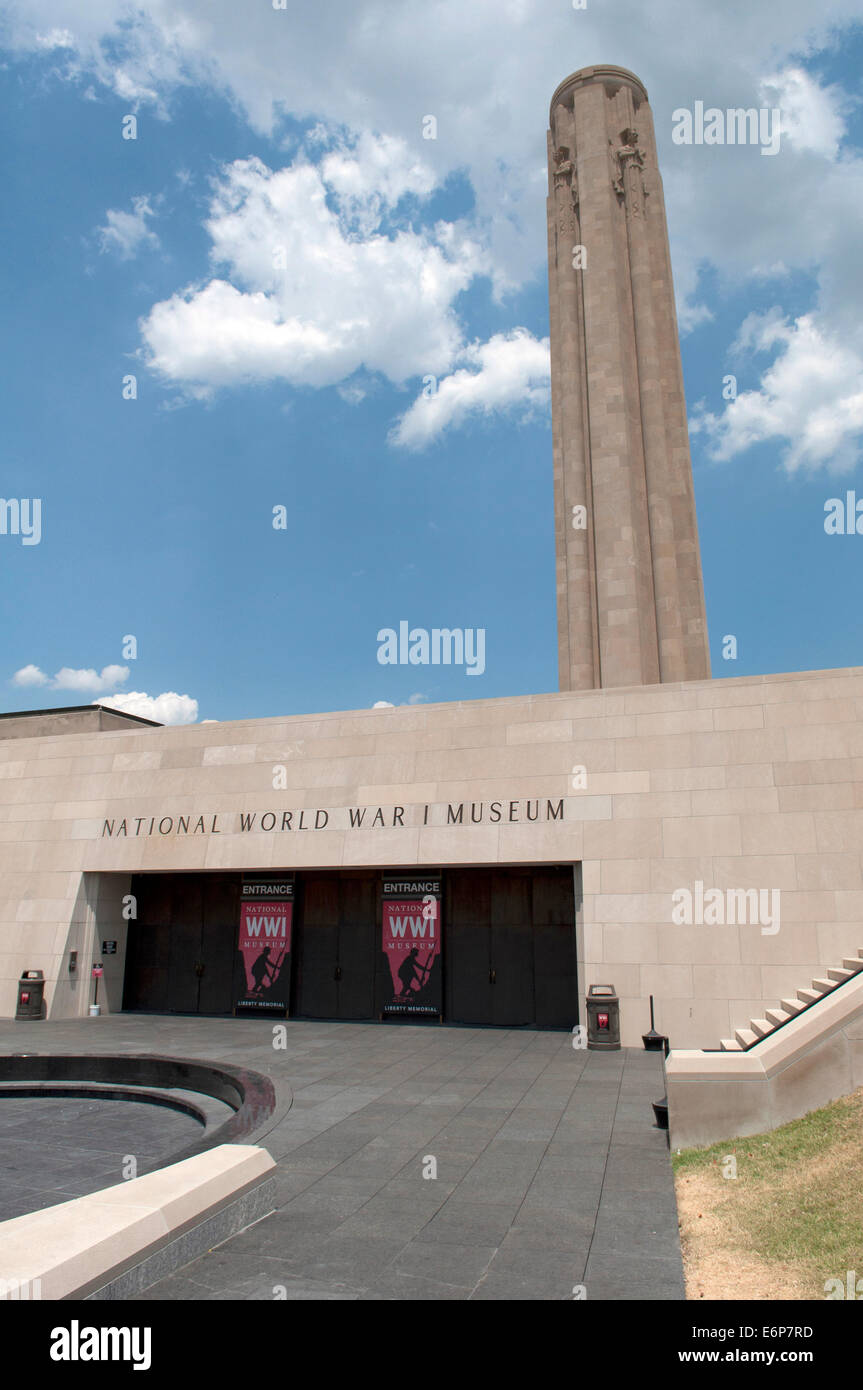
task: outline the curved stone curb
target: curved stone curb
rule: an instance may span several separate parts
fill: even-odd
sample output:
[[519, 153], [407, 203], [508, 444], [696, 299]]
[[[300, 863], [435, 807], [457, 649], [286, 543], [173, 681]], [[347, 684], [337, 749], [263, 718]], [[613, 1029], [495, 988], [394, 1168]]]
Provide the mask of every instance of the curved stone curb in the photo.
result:
[[0, 1055], [0, 1083], [74, 1082], [171, 1089], [202, 1093], [229, 1105], [236, 1113], [215, 1130], [169, 1156], [168, 1161], [176, 1163], [218, 1146], [252, 1138], [260, 1139], [280, 1122], [291, 1107], [293, 1096], [289, 1086], [257, 1071], [224, 1063], [149, 1054], [103, 1054], [95, 1053], [73, 1055], [33, 1053]]
[[221, 1145], [144, 1176], [0, 1224], [0, 1287], [4, 1299], [15, 1289], [28, 1289], [31, 1293], [10, 1295], [54, 1300], [83, 1298], [98, 1290], [265, 1182], [275, 1171], [274, 1159], [264, 1150], [253, 1145]]

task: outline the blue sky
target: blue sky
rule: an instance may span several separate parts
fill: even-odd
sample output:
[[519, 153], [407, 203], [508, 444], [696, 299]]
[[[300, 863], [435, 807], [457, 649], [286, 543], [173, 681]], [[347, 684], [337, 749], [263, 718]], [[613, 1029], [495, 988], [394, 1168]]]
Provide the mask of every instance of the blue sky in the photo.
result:
[[[859, 228], [863, 182], [859, 80], [863, 41], [850, 4], [829, 0], [813, 32], [808, 7], [793, 0], [767, 25], [768, 6], [690, 7], [696, 33], [679, 34], [676, 5], [613, 3], [575, 15], [565, 7], [413, 5], [389, 21], [377, 5], [330, 6], [346, 19], [209, 3], [143, 6], [64, 0], [41, 28], [18, 3], [5, 6], [0, 92], [8, 135], [2, 149], [5, 438], [2, 496], [43, 499], [41, 543], [1, 534], [4, 709], [37, 708], [102, 699], [161, 720], [227, 719], [555, 690], [557, 681], [544, 217], [547, 98], [566, 73], [591, 61], [617, 62], [638, 72], [649, 88], [659, 142], [678, 295], [713, 669], [716, 676], [860, 665], [861, 536], [826, 536], [824, 501], [862, 487], [863, 402]], [[675, 147], [670, 112], [694, 103], [781, 106], [784, 144], [775, 159], [750, 148]], [[376, 633], [405, 619], [413, 626], [486, 629], [486, 670], [379, 665]], [[436, 407], [421, 396], [426, 373], [439, 381]], [[725, 373], [737, 374], [738, 401], [722, 400]], [[722, 638], [737, 636], [738, 660], [722, 660]], [[421, 137], [427, 112], [439, 120], [437, 140]], [[137, 377], [137, 399], [122, 397], [125, 374]], [[121, 138], [127, 114], [137, 117], [137, 139]], [[272, 529], [275, 505], [287, 507], [286, 529]], [[137, 638], [137, 659], [123, 658], [125, 635]]]

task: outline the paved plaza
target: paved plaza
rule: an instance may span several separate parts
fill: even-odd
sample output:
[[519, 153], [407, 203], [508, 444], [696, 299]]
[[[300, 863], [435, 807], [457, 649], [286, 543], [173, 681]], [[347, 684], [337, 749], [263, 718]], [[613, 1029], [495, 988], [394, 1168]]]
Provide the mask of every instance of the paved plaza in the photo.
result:
[[[683, 1299], [684, 1289], [672, 1175], [665, 1133], [654, 1127], [651, 1103], [663, 1094], [661, 1055], [631, 1049], [609, 1053], [575, 1050], [567, 1033], [407, 1025], [286, 1022], [287, 1048], [274, 1050], [272, 1024], [260, 1021], [123, 1015], [97, 1020], [7, 1024], [0, 1026], [0, 1052], [149, 1052], [246, 1066], [270, 1075], [291, 1104], [253, 1136], [277, 1161], [275, 1212], [145, 1291], [144, 1299], [222, 1300], [241, 1299], [572, 1299], [583, 1284], [588, 1299]], [[109, 1123], [111, 1150], [125, 1147], [113, 1104]], [[153, 1110], [159, 1124], [174, 1125], [170, 1111]]]

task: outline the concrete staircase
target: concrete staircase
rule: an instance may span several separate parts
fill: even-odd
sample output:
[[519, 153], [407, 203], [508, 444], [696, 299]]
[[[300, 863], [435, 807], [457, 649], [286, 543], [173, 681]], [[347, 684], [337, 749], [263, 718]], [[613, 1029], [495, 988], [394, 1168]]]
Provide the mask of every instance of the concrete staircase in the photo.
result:
[[783, 998], [779, 1007], [767, 1009], [763, 1018], [751, 1019], [749, 1028], [736, 1029], [734, 1039], [722, 1039], [720, 1045], [722, 1051], [731, 1052], [745, 1051], [771, 1034], [806, 1008], [824, 998], [839, 986], [863, 971], [863, 948], [860, 948], [856, 957], [843, 958], [842, 966], [828, 969], [825, 977], [813, 979], [811, 987], [797, 990], [795, 999]]

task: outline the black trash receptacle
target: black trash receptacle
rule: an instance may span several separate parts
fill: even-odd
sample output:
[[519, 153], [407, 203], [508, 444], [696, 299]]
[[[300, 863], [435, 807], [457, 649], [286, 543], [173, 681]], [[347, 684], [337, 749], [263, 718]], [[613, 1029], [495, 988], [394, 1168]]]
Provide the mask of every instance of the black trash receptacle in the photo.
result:
[[31, 970], [23, 972], [19, 980], [15, 1020], [24, 1020], [41, 1019], [45, 980], [41, 970]]
[[614, 985], [595, 984], [590, 986], [586, 1002], [587, 1010], [588, 1048], [594, 1050], [620, 1050], [619, 1001]]

